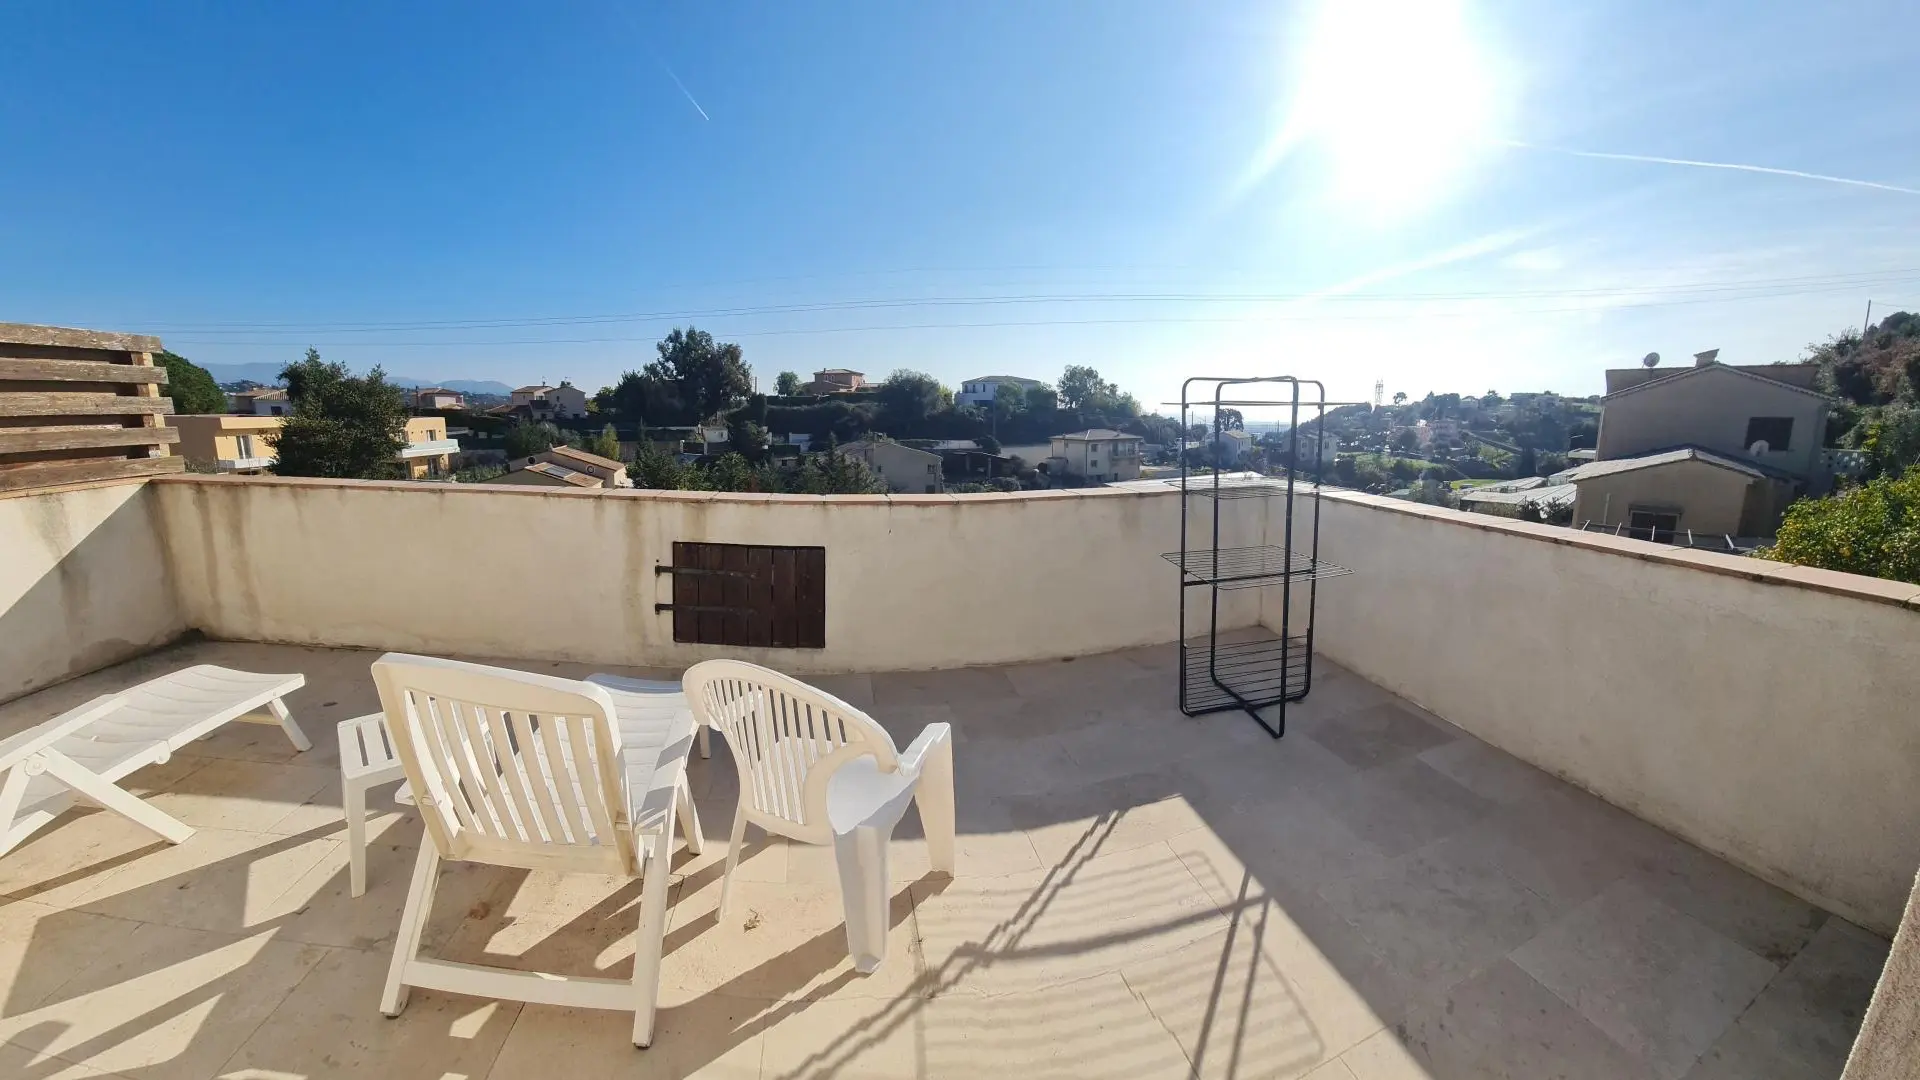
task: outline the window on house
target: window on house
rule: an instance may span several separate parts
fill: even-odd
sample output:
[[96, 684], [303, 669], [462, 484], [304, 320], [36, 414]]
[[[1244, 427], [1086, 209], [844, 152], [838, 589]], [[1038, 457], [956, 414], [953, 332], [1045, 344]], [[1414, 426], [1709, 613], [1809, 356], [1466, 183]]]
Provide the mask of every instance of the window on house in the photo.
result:
[[1793, 417], [1754, 417], [1749, 420], [1744, 446], [1750, 448], [1757, 442], [1766, 442], [1770, 451], [1781, 451], [1789, 448], [1793, 424]]
[[936, 464], [928, 464], [925, 469], [930, 476], [936, 473]]
[[1652, 540], [1656, 542], [1668, 542], [1672, 540], [1678, 527], [1678, 512], [1669, 510], [1643, 509], [1630, 509], [1628, 528], [1636, 538]]
[[877, 463], [873, 466], [876, 475], [884, 475], [884, 466]]
[[656, 610], [672, 613], [674, 642], [781, 648], [824, 648], [825, 557], [823, 547], [791, 547], [675, 542], [672, 547], [672, 565], [656, 567], [656, 575], [671, 576], [671, 602], [655, 603]]
[[249, 435], [235, 436], [237, 450], [236, 454], [237, 458], [245, 459], [254, 457], [253, 437]]

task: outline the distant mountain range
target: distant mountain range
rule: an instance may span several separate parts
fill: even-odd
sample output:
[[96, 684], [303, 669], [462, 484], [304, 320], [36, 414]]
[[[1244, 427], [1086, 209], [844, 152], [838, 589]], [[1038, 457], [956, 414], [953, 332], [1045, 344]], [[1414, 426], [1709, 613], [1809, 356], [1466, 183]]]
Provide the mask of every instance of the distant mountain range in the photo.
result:
[[[248, 363], [244, 364], [209, 364], [203, 365], [217, 383], [250, 381], [268, 385], [278, 385], [279, 374], [285, 365], [272, 363]], [[387, 381], [397, 386], [410, 387], [438, 386], [468, 394], [509, 396], [514, 388], [502, 382], [485, 380], [432, 380], [388, 373]]]

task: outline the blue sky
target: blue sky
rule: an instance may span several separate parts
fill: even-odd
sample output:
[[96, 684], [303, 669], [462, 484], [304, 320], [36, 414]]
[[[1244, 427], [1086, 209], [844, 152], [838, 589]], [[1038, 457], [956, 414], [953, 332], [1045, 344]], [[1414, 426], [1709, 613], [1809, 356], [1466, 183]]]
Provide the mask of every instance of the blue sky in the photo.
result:
[[[1289, 373], [1326, 379], [1337, 396], [1498, 388], [1598, 392], [1604, 367], [1718, 347], [1729, 362], [1777, 361], [1860, 319], [1864, 305], [1920, 307], [1920, 94], [1908, 71], [1920, 10], [1909, 4], [1573, 3], [1346, 0], [1342, 3], [755, 4], [73, 4], [29, 0], [0, 8], [0, 319], [151, 332], [202, 363], [281, 362], [316, 344], [327, 357], [430, 378], [568, 379], [592, 389], [643, 363], [666, 328], [690, 322], [739, 342], [764, 382], [785, 368], [927, 369], [950, 383], [989, 372], [1054, 378], [1066, 363], [1090, 363], [1149, 403], [1170, 398], [1186, 374]], [[1911, 191], [1747, 171], [1574, 155], [1569, 150], [1795, 170]]]

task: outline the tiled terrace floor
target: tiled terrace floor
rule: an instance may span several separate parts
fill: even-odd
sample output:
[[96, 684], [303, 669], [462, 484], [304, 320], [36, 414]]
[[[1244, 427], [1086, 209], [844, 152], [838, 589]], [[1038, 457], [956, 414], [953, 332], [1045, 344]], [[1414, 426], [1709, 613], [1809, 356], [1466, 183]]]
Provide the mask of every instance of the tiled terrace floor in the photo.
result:
[[[818, 680], [906, 737], [936, 719], [956, 726], [961, 850], [957, 877], [930, 877], [911, 813], [895, 845], [895, 924], [888, 963], [868, 979], [849, 970], [829, 852], [757, 842], [742, 865], [736, 915], [721, 926], [714, 917], [734, 778], [723, 750], [693, 768], [709, 854], [679, 858], [656, 1045], [635, 1051], [626, 1015], [513, 1005], [417, 990], [401, 1020], [382, 1019], [375, 1006], [420, 829], [411, 815], [379, 818], [367, 897], [349, 899], [332, 724], [376, 707], [364, 652], [203, 643], [161, 652], [0, 708], [1, 734], [92, 696], [195, 661], [308, 675], [292, 706], [317, 746], [296, 755], [275, 728], [239, 724], [137, 778], [139, 791], [200, 830], [177, 849], [109, 814], [75, 812], [0, 862], [0, 1077], [567, 1077], [1296, 1077], [1324, 1080], [1836, 1077], [1888, 945], [1471, 738], [1331, 664], [1285, 740], [1272, 742], [1244, 717], [1182, 718], [1173, 707], [1169, 648], [1010, 668]], [[628, 973], [638, 887], [612, 880], [554, 878], [464, 865], [445, 873], [429, 945], [447, 956], [582, 972]], [[537, 670], [585, 674], [578, 665], [528, 664]]]

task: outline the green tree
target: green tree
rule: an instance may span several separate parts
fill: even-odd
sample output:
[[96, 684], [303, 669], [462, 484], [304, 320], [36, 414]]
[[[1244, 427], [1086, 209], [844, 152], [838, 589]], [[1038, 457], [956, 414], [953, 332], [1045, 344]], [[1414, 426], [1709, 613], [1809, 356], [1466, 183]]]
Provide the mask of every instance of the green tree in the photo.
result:
[[1920, 584], [1920, 467], [1911, 467], [1898, 477], [1884, 476], [1825, 499], [1802, 498], [1789, 507], [1774, 543], [1756, 554], [1772, 560]]
[[939, 412], [952, 408], [952, 393], [932, 376], [922, 372], [901, 369], [893, 372], [877, 388], [883, 421], [890, 430], [900, 433], [904, 437], [914, 437], [922, 434], [929, 419]]
[[750, 420], [742, 419], [730, 424], [728, 430], [730, 448], [751, 464], [758, 464], [765, 460], [770, 443], [770, 437], [767, 428]]
[[530, 422], [522, 420], [517, 422], [506, 431], [504, 438], [504, 448], [509, 458], [531, 457], [565, 441], [560, 431], [555, 425], [545, 422]]
[[273, 470], [277, 475], [388, 480], [400, 475], [396, 455], [406, 444], [404, 433], [407, 414], [403, 392], [385, 381], [384, 372], [377, 366], [365, 377], [353, 377], [343, 364], [323, 362], [316, 350], [308, 348], [305, 359], [282, 370], [281, 378], [286, 384], [294, 408], [273, 440], [276, 458]]
[[1396, 406], [1403, 406], [1408, 399], [1408, 395], [1404, 392], [1396, 392], [1391, 396], [1392, 403]]
[[616, 461], [620, 460], [620, 444], [615, 427], [611, 424], [606, 424], [600, 432], [587, 442], [583, 448], [588, 452]]
[[1112, 385], [1104, 381], [1098, 371], [1090, 366], [1080, 365], [1070, 365], [1064, 370], [1058, 385], [1058, 401], [1063, 408], [1076, 409], [1090, 408], [1098, 399], [1112, 390]]
[[173, 401], [174, 413], [179, 414], [215, 414], [227, 412], [227, 398], [207, 371], [184, 357], [169, 351], [161, 351], [153, 357], [167, 372], [169, 378], [163, 394]]
[[1412, 428], [1402, 428], [1395, 431], [1389, 438], [1389, 448], [1399, 453], [1409, 454], [1418, 449], [1418, 437]]
[[790, 371], [783, 371], [776, 377], [776, 393], [781, 396], [795, 396], [800, 393], [801, 379], [797, 373]]
[[1054, 412], [1058, 406], [1058, 395], [1054, 388], [1045, 384], [1040, 384], [1028, 388], [1025, 393], [1025, 412], [1044, 415]]
[[682, 400], [696, 410], [698, 420], [704, 420], [726, 410], [752, 390], [751, 374], [743, 361], [740, 345], [730, 343], [717, 343], [710, 333], [689, 327], [673, 329], [656, 347], [660, 359], [648, 365], [645, 374], [675, 385]]
[[982, 451], [991, 454], [1000, 454], [1002, 447], [1000, 441], [992, 435], [986, 435], [979, 438], [977, 442]]
[[628, 467], [628, 473], [637, 488], [677, 490], [685, 487], [685, 468], [674, 455], [651, 442], [642, 431], [640, 446], [635, 459]]
[[1217, 427], [1223, 431], [1231, 430], [1238, 431], [1244, 431], [1244, 418], [1241, 412], [1232, 408], [1222, 408], [1217, 411], [1215, 419]]
[[1002, 383], [997, 386], [992, 404], [993, 415], [999, 420], [1009, 420], [1028, 410], [1030, 406], [1026, 390], [1017, 385], [1009, 383]]
[[1514, 476], [1519, 477], [1526, 477], [1536, 475], [1538, 466], [1537, 453], [1531, 445], [1523, 445], [1514, 463]]

